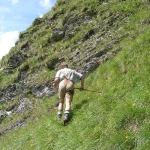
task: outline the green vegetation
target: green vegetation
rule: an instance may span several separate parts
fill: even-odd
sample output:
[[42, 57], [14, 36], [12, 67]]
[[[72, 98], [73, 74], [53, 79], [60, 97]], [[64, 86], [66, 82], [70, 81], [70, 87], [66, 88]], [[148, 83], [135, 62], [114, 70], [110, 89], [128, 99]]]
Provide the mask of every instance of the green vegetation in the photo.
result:
[[4, 150], [12, 148], [13, 149], [35, 149], [39, 150], [64, 149], [73, 149], [77, 150], [84, 149], [99, 149], [103, 150], [112, 149], [116, 150], [123, 149], [137, 149], [139, 150], [148, 149], [150, 145], [149, 140], [149, 134], [150, 104], [149, 106], [150, 92], [149, 86], [150, 82], [149, 73], [150, 69], [148, 55], [150, 54], [149, 47], [150, 36], [148, 32], [140, 35], [133, 42], [125, 40], [122, 44], [126, 41], [126, 46], [124, 48], [117, 56], [106, 63], [86, 78], [86, 87], [90, 89], [98, 90], [102, 92], [101, 94], [85, 91], [81, 92], [77, 91], [73, 102], [73, 118], [69, 125], [65, 127], [56, 121], [56, 111], [50, 113], [49, 109], [57, 100], [57, 95], [48, 98], [40, 99], [36, 103], [34, 111], [35, 119], [30, 121], [23, 127], [6, 134], [1, 140], [0, 147]]
[[[57, 122], [56, 115], [58, 110], [53, 108], [57, 100], [57, 94], [51, 97], [35, 98], [28, 93], [30, 98], [28, 101], [32, 103], [32, 108], [20, 114], [14, 114], [6, 118], [1, 125], [1, 131], [11, 123], [17, 123], [13, 120], [23, 118], [27, 120], [25, 126], [10, 131], [1, 137], [0, 144], [1, 150], [8, 150], [12, 149], [17, 150], [148, 150], [150, 146], [150, 101], [150, 79], [149, 75], [150, 71], [150, 28], [149, 23], [150, 13], [149, 3], [143, 0], [125, 1], [121, 2], [113, 1], [107, 4], [96, 6], [95, 1], [89, 0], [80, 4], [80, 0], [77, 0], [73, 2], [70, 0], [68, 5], [72, 4], [72, 9], [78, 5], [80, 12], [85, 5], [91, 5], [91, 7], [99, 9], [101, 7], [102, 12], [110, 6], [113, 6], [101, 16], [103, 17], [110, 12], [116, 12], [121, 11], [127, 13], [133, 13], [134, 15], [129, 19], [125, 25], [121, 25], [121, 21], [116, 25], [109, 29], [113, 31], [119, 26], [120, 30], [119, 35], [125, 35], [121, 41], [114, 46], [123, 48], [117, 55], [100, 66], [85, 79], [85, 88], [93, 90], [101, 91], [101, 94], [87, 91], [81, 91], [76, 90], [72, 106], [72, 119], [67, 126], [63, 126], [62, 122]], [[31, 73], [38, 72], [39, 82], [51, 76], [53, 76], [55, 72], [47, 69], [48, 68], [40, 69], [44, 66], [52, 59], [61, 53], [66, 54], [68, 49], [65, 50], [70, 43], [73, 43], [87, 31], [91, 29], [92, 24], [96, 24], [101, 18], [95, 18], [91, 24], [87, 25], [82, 32], [78, 32], [73, 38], [58, 42], [54, 46], [57, 50], [61, 50], [53, 54], [53, 49], [47, 47], [36, 49], [34, 47], [39, 47], [40, 43], [33, 43], [33, 49], [32, 53], [37, 53], [36, 57], [28, 59], [25, 63], [20, 66], [20, 69], [25, 67], [26, 65], [30, 65], [34, 68], [30, 68], [30, 73]], [[66, 8], [63, 4], [60, 10], [61, 0], [59, 0], [56, 5], [57, 7], [44, 16], [53, 16], [53, 12], [59, 13]], [[1, 71], [0, 73], [0, 81], [3, 81], [2, 85], [8, 84], [8, 82], [12, 83], [11, 78], [15, 78], [17, 71], [17, 69], [14, 74], [9, 74], [9, 80], [5, 84], [4, 81], [8, 76], [4, 77]], [[41, 55], [47, 55], [48, 53], [52, 54], [42, 61], [37, 61]], [[8, 103], [4, 105], [0, 105], [0, 109], [4, 107], [8, 108], [12, 105]], [[48, 38], [45, 34], [43, 41]], [[36, 51], [40, 51], [43, 50], [43, 54]], [[58, 19], [58, 25], [62, 25], [59, 21]], [[45, 73], [40, 71], [45, 69]], [[17, 100], [12, 102], [17, 104]], [[80, 86], [77, 82], [76, 87]], [[35, 70], [38, 65], [37, 72]], [[47, 32], [44, 28], [42, 30]], [[6, 58], [4, 58], [2, 64]], [[31, 26], [27, 31], [30, 30]]]

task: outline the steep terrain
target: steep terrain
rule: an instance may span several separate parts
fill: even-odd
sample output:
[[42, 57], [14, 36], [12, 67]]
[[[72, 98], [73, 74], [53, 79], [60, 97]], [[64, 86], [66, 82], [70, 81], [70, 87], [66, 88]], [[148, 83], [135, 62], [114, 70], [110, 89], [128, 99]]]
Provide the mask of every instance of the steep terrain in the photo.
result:
[[[150, 28], [150, 5], [148, 0], [126, 0], [122, 1], [118, 0], [88, 0], [84, 1], [78, 0], [57, 0], [56, 5], [42, 18], [36, 18], [30, 27], [19, 35], [19, 39], [8, 55], [1, 60], [0, 80], [1, 84], [0, 91], [0, 137], [6, 142], [9, 138], [9, 134], [16, 137], [15, 128], [18, 133], [18, 145], [14, 145], [14, 148], [19, 149], [27, 144], [26, 149], [40, 149], [44, 147], [43, 149], [74, 149], [71, 147], [77, 145], [76, 149], [112, 149], [114, 150], [143, 148], [148, 149], [148, 143], [144, 133], [149, 131], [148, 122], [149, 106], [148, 102], [149, 98], [149, 78], [148, 80], [149, 63], [148, 54], [149, 56]], [[67, 61], [70, 67], [86, 75], [86, 86], [96, 90], [102, 90], [102, 94], [87, 93], [82, 96], [78, 93], [74, 99], [78, 99], [74, 105], [73, 122], [66, 130], [56, 124], [54, 117], [55, 105], [57, 101], [56, 89], [48, 86], [53, 80], [54, 75], [59, 68], [59, 64], [63, 61]], [[74, 140], [70, 143], [70, 139], [65, 139], [66, 142], [63, 141], [65, 134]], [[42, 139], [47, 135], [49, 140], [42, 142]], [[78, 139], [72, 128], [76, 130], [77, 134], [81, 134]], [[57, 140], [56, 135], [61, 137], [60, 144]], [[91, 137], [84, 137], [84, 133], [88, 136], [88, 130]], [[32, 128], [25, 132], [27, 126]], [[9, 145], [2, 149], [10, 149]], [[34, 127], [33, 122], [36, 124], [37, 128]], [[48, 135], [45, 131], [50, 130]], [[77, 125], [81, 125], [77, 130]], [[21, 137], [21, 132], [25, 135]], [[33, 140], [35, 144], [31, 145]], [[70, 135], [66, 134], [70, 131]], [[106, 139], [110, 139], [109, 143]], [[65, 142], [64, 146], [61, 142]], [[41, 128], [44, 124], [44, 129]], [[41, 137], [39, 141], [38, 136]], [[37, 132], [38, 128], [40, 133]], [[132, 89], [134, 93], [131, 93]], [[92, 101], [87, 100], [92, 99]]]

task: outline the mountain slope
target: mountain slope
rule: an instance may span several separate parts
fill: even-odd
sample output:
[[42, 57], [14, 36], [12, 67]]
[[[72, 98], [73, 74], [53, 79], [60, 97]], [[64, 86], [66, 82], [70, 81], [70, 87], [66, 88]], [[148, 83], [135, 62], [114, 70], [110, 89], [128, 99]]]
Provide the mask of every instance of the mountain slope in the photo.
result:
[[[111, 1], [107, 3], [103, 3], [94, 0], [85, 2], [77, 1], [76, 2], [70, 1], [58, 1], [55, 7], [41, 19], [36, 19], [31, 26], [25, 32], [20, 34], [20, 37], [16, 45], [11, 51], [1, 62], [3, 69], [1, 72], [1, 110], [13, 113], [5, 117], [1, 117], [1, 137], [0, 148], [5, 149], [35, 149], [101, 149], [147, 149], [149, 146], [148, 136], [149, 137], [149, 82], [149, 44], [150, 38], [149, 17], [149, 3], [145, 1], [123, 1], [119, 2]], [[56, 121], [56, 113], [54, 106], [57, 101], [57, 95], [50, 97], [48, 96], [55, 93], [52, 89], [47, 87], [45, 81], [50, 83], [58, 67], [59, 63], [64, 60], [68, 61], [70, 66], [86, 75], [86, 87], [90, 89], [101, 91], [101, 94], [83, 91], [83, 93], [76, 91], [73, 104], [72, 120], [68, 126], [64, 127]], [[20, 129], [17, 127], [25, 125]], [[46, 93], [43, 89], [47, 88]]]

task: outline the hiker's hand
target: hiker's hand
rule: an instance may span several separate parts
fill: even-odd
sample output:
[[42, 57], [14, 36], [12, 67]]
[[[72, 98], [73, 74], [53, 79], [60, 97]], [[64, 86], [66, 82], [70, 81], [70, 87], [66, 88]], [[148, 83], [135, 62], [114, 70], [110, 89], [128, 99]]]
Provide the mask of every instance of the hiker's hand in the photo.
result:
[[85, 89], [81, 87], [80, 88], [79, 90], [82, 91]]
[[52, 85], [55, 89], [56, 85], [54, 82]]
[[53, 83], [53, 86], [54, 88], [58, 86], [57, 85], [59, 84], [59, 79], [57, 78], [56, 77]]

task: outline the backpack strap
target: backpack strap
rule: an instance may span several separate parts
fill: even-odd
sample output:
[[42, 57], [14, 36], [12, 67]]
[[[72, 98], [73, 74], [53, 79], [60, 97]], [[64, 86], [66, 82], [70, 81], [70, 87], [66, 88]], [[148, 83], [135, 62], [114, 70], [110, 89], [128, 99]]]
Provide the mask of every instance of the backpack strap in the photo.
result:
[[63, 71], [61, 71], [61, 72], [67, 80], [71, 80], [69, 79], [71, 72], [72, 74], [72, 70], [70, 70], [67, 74]]

